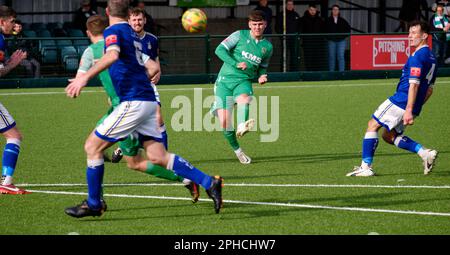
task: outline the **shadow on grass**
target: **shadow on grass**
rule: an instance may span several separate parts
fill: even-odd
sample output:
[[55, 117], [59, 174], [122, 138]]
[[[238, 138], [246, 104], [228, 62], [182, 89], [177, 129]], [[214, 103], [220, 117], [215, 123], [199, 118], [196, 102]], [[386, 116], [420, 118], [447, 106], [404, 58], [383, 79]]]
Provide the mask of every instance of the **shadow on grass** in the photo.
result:
[[[252, 164], [255, 164], [271, 162], [291, 162], [310, 163], [314, 163], [331, 161], [351, 159], [361, 159], [361, 153], [322, 153], [320, 154], [298, 154], [284, 155], [272, 156], [256, 157], [252, 157]], [[213, 159], [192, 161], [193, 164], [204, 163], [237, 163], [237, 159], [233, 157], [234, 158], [220, 159]], [[412, 153], [404, 151], [406, 152], [392, 153], [376, 153], [375, 157], [394, 157], [411, 155]], [[448, 154], [450, 151], [440, 151], [439, 154]]]
[[[116, 209], [109, 210], [104, 214], [115, 213], [119, 213], [124, 216], [108, 216], [110, 217], [108, 218], [103, 217], [99, 218], [90, 218], [83, 220], [88, 222], [125, 221], [130, 221], [150, 219], [173, 219], [180, 220], [183, 218], [188, 218], [189, 222], [197, 217], [202, 217], [210, 215], [208, 214], [215, 215], [212, 202], [199, 202], [193, 205], [190, 201], [185, 201], [188, 203], [181, 205], [153, 206], [131, 207], [120, 207]], [[175, 214], [167, 214], [161, 215], [161, 211], [157, 209], [172, 209], [173, 207]], [[148, 212], [146, 216], [139, 215], [129, 216], [125, 216], [125, 215], [129, 213], [131, 214], [137, 211], [145, 211], [141, 213]], [[194, 212], [197, 208], [202, 208], [202, 210], [197, 210], [198, 213], [190, 213], [184, 214], [183, 211], [188, 212]], [[191, 209], [181, 209], [186, 207], [191, 207]], [[210, 213], [207, 212], [207, 206], [210, 210], [209, 211]], [[158, 210], [155, 215], [154, 210]]]

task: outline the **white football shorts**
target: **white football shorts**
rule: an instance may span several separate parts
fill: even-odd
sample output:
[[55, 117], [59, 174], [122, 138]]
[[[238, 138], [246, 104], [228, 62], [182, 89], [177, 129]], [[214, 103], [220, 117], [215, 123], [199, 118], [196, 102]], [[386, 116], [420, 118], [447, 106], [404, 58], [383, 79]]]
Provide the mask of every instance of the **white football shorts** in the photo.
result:
[[372, 116], [378, 123], [390, 131], [394, 129], [398, 134], [402, 134], [406, 128], [403, 124], [403, 117], [405, 110], [399, 107], [393, 103], [388, 99], [381, 104]]
[[162, 137], [156, 117], [157, 102], [151, 101], [126, 101], [119, 104], [109, 116], [103, 120], [103, 121], [96, 129], [95, 134], [100, 138], [106, 141], [115, 142], [125, 139], [129, 135], [133, 134], [134, 135], [138, 134], [146, 140], [162, 141]]
[[0, 133], [3, 133], [16, 126], [15, 120], [13, 118], [4, 106], [0, 103]]

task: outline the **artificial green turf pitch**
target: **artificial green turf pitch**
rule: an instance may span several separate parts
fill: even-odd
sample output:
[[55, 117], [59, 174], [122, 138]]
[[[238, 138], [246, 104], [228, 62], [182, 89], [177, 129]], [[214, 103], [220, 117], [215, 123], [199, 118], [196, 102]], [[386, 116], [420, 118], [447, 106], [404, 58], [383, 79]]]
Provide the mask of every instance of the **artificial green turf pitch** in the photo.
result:
[[[416, 140], [439, 151], [438, 164], [431, 175], [424, 177], [420, 157], [386, 144], [380, 140], [373, 167], [378, 176], [367, 178], [351, 178], [344, 175], [360, 162], [361, 145], [367, 122], [378, 105], [394, 92], [397, 80], [368, 80], [284, 83], [268, 83], [269, 88], [260, 89], [255, 84], [255, 95], [260, 96], [278, 96], [280, 105], [280, 135], [276, 142], [260, 143], [260, 132], [249, 133], [239, 142], [254, 161], [249, 165], [240, 165], [220, 132], [174, 132], [170, 124], [172, 116], [177, 109], [171, 109], [172, 99], [178, 95], [194, 96], [193, 87], [203, 87], [203, 97], [212, 94], [212, 86], [161, 86], [160, 91], [166, 123], [168, 127], [170, 151], [180, 154], [206, 173], [223, 176], [225, 180], [224, 199], [233, 201], [279, 203], [268, 205], [226, 203], [220, 214], [215, 214], [210, 200], [201, 201], [194, 205], [188, 200], [170, 200], [158, 198], [106, 197], [108, 211], [100, 218], [73, 219], [64, 214], [64, 208], [81, 202], [86, 196], [37, 193], [22, 196], [0, 195], [1, 234], [67, 234], [71, 232], [82, 234], [312, 234], [367, 234], [373, 232], [381, 234], [450, 234], [450, 216], [401, 214], [407, 211], [450, 213], [450, 189], [402, 188], [382, 188], [374, 185], [412, 185], [444, 186], [450, 184], [449, 142], [450, 106], [450, 78], [438, 78], [434, 94], [413, 127], [408, 128], [406, 134]], [[34, 89], [0, 90], [0, 100], [14, 116], [24, 136], [20, 157], [15, 176], [15, 184], [36, 184], [85, 183], [85, 169], [86, 161], [83, 149], [84, 140], [107, 108], [104, 93], [84, 93], [75, 100], [66, 97], [61, 89]], [[181, 186], [105, 186], [105, 194], [116, 194], [188, 198], [188, 192]], [[124, 184], [143, 183], [171, 184], [166, 181], [127, 169], [125, 162], [117, 164], [106, 163], [104, 182], [108, 184]], [[48, 191], [86, 192], [86, 186], [63, 187], [26, 187], [33, 190]], [[313, 184], [309, 187], [226, 186], [240, 183], [265, 184]], [[389, 210], [394, 212], [374, 212], [335, 210], [344, 207]], [[317, 184], [356, 185], [373, 185], [369, 187], [318, 187]], [[335, 209], [290, 207], [285, 204], [329, 206]], [[32, 94], [36, 92], [60, 92], [55, 94]], [[100, 88], [86, 88], [90, 91], [100, 91]], [[207, 198], [203, 189], [201, 198]]]

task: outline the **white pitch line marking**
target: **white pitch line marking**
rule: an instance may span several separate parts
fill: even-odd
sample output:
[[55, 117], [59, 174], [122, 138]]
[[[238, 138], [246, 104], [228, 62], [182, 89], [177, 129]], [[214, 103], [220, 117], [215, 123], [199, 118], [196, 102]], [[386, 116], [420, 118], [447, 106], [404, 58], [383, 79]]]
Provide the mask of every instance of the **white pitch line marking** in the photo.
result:
[[[273, 86], [269, 85], [265, 86], [255, 86], [254, 89], [287, 89], [294, 88], [292, 89], [311, 88], [317, 88], [340, 87], [351, 87], [374, 86], [389, 86], [387, 85], [395, 86], [396, 82], [390, 83], [366, 83], [344, 84], [314, 84], [308, 85], [310, 84], [304, 85], [283, 85]], [[50, 95], [67, 94], [63, 91], [51, 91], [49, 92], [20, 92], [0, 93], [0, 96], [10, 96], [31, 95]], [[157, 91], [191, 91], [195, 89], [209, 90], [213, 90], [212, 84], [211, 87], [181, 88], [165, 88], [159, 87]], [[104, 90], [85, 90], [87, 91], [82, 91], [82, 93], [104, 93]], [[438, 85], [449, 84], [450, 81], [442, 81], [435, 84]]]
[[[325, 209], [332, 210], [349, 211], [372, 212], [384, 213], [403, 214], [415, 215], [438, 216], [443, 216], [450, 217], [450, 213], [434, 212], [413, 211], [409, 211], [382, 209], [363, 208], [353, 207], [339, 207], [331, 206], [315, 205], [301, 204], [289, 203], [267, 202], [238, 201], [236, 200], [224, 200], [224, 203], [244, 204], [251, 205], [277, 206], [282, 207], [292, 207], [314, 209]], [[104, 197], [136, 198], [154, 199], [171, 200], [191, 200], [190, 198], [178, 197], [154, 196], [139, 195], [117, 194], [104, 194]], [[87, 195], [87, 193], [77, 192], [53, 191], [32, 190], [28, 190], [28, 191], [36, 193], [54, 194], [63, 195]], [[210, 201], [212, 200], [206, 199], [198, 199], [201, 201]]]
[[[372, 185], [350, 184], [268, 184], [246, 183], [225, 183], [225, 186], [246, 187], [295, 187], [318, 188], [381, 188], [404, 189], [450, 189], [449, 185], [438, 186], [424, 185]], [[112, 187], [129, 186], [181, 186], [184, 184], [172, 183], [111, 183], [102, 185]], [[77, 183], [65, 183], [43, 184], [32, 184], [24, 183], [22, 184], [16, 184], [16, 186], [23, 187], [74, 187], [79, 186], [83, 187], [88, 185], [87, 184]]]

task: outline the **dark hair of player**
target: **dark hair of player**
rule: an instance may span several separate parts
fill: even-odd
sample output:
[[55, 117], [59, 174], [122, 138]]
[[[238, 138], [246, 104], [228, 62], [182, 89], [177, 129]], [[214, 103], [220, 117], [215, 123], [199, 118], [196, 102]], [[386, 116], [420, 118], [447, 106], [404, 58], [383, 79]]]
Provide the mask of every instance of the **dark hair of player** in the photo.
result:
[[0, 18], [2, 19], [6, 19], [11, 17], [16, 18], [17, 15], [15, 11], [11, 8], [3, 5], [4, 6], [0, 6]]
[[428, 23], [424, 21], [415, 20], [409, 23], [409, 27], [417, 26], [421, 26], [420, 27], [422, 33], [426, 33], [429, 34], [430, 32], [430, 28]]
[[251, 21], [265, 21], [265, 13], [263, 11], [257, 10], [253, 10], [253, 12], [252, 10], [248, 16], [248, 20]]
[[141, 14], [145, 17], [145, 10], [142, 9], [137, 7], [132, 7], [134, 8], [131, 8], [129, 12], [131, 14], [129, 15], [136, 16], [137, 16]]

